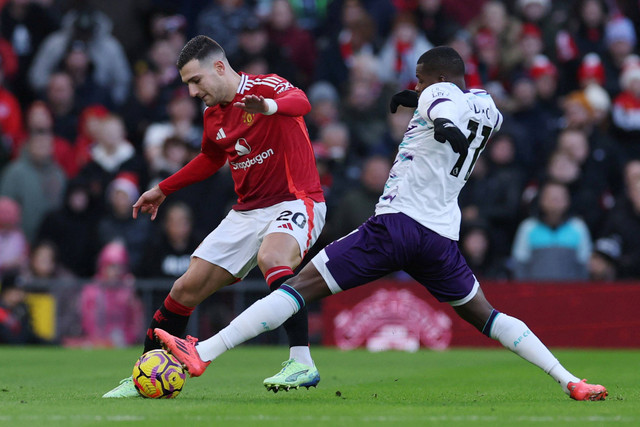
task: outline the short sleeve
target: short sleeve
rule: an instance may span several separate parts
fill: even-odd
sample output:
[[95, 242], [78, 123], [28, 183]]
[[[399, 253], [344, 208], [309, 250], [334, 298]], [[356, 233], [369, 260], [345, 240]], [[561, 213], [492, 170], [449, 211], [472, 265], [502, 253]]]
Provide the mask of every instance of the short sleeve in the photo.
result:
[[455, 117], [455, 103], [459, 90], [452, 83], [438, 83], [428, 87], [421, 93], [418, 104], [418, 111], [423, 118], [430, 122], [437, 118], [448, 118], [453, 120]]

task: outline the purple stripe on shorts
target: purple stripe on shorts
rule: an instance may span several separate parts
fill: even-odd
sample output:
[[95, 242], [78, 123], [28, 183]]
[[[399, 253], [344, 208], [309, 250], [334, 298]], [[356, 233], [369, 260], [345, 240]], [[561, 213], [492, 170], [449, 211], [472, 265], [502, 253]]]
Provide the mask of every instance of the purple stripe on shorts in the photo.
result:
[[437, 105], [442, 102], [447, 101], [451, 101], [450, 99], [446, 98], [439, 98], [431, 104], [427, 111], [427, 115], [430, 120], [432, 120], [430, 114], [431, 110]]

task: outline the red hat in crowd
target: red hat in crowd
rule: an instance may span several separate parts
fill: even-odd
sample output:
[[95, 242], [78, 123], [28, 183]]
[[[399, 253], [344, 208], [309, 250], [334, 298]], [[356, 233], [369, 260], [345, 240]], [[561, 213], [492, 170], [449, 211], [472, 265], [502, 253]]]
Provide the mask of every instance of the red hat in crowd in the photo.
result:
[[113, 265], [118, 265], [122, 267], [121, 275], [125, 275], [129, 269], [129, 255], [125, 244], [119, 240], [114, 240], [103, 247], [98, 255], [97, 264], [97, 277], [105, 279], [108, 278], [107, 269]]
[[532, 78], [535, 80], [545, 75], [556, 77], [557, 75], [557, 69], [555, 65], [549, 60], [547, 56], [543, 55], [537, 55], [534, 59], [531, 67], [529, 71]]
[[597, 54], [593, 53], [588, 53], [583, 59], [579, 67], [578, 72], [578, 79], [581, 83], [589, 79], [594, 79], [599, 85], [604, 85], [605, 81], [605, 72], [604, 67], [600, 58]]
[[521, 38], [528, 37], [534, 37], [540, 39], [542, 38], [542, 33], [538, 26], [534, 24], [530, 23], [526, 23], [522, 25], [522, 27], [520, 35]]
[[116, 176], [114, 180], [110, 183], [108, 192], [110, 194], [115, 191], [118, 190], [122, 191], [127, 194], [133, 204], [138, 198], [140, 194], [139, 187], [139, 180], [137, 174], [130, 172], [121, 172]]
[[128, 253], [126, 247], [123, 242], [118, 240], [114, 240], [103, 247], [99, 254], [98, 261], [98, 265], [99, 269], [112, 264], [119, 264], [128, 265]]

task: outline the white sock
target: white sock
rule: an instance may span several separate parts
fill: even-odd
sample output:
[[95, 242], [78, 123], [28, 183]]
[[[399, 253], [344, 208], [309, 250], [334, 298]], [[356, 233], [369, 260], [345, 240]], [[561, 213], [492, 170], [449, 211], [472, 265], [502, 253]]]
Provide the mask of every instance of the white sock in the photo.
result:
[[300, 363], [304, 364], [308, 366], [315, 366], [313, 361], [311, 357], [310, 350], [309, 346], [294, 346], [290, 348], [290, 358], [295, 360]]
[[490, 337], [499, 341], [502, 345], [543, 370], [557, 381], [561, 386], [565, 393], [569, 394], [567, 387], [568, 382], [572, 382], [579, 381], [579, 379], [566, 370], [546, 347], [528, 327], [525, 323], [518, 319], [507, 315], [503, 313], [499, 313], [495, 318], [491, 326]]
[[551, 376], [561, 385], [563, 391], [568, 395], [570, 395], [570, 391], [567, 387], [569, 382], [578, 382], [581, 380], [576, 377], [568, 371], [559, 363], [551, 369], [548, 373]]
[[[264, 332], [277, 328], [302, 307], [299, 300], [290, 293], [279, 288], [267, 296], [257, 301], [234, 319], [229, 325], [214, 336], [199, 343], [196, 347], [201, 359], [205, 361], [213, 360], [226, 351]], [[296, 293], [303, 305], [301, 297]]]

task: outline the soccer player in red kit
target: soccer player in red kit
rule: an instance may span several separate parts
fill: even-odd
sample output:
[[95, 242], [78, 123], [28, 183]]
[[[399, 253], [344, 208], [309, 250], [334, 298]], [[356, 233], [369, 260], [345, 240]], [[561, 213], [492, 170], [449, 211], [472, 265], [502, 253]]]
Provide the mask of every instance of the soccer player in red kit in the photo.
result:
[[[203, 241], [192, 255], [191, 262], [185, 274], [175, 281], [167, 298], [154, 315], [145, 339], [144, 352], [161, 347], [153, 335], [154, 328], [161, 328], [175, 335], [184, 335], [190, 314], [199, 303], [222, 287], [236, 283], [257, 265], [264, 275], [271, 290], [275, 290], [290, 277], [320, 233], [325, 221], [326, 208], [310, 140], [302, 117], [312, 109], [305, 93], [277, 75], [250, 75], [232, 70], [221, 46], [207, 36], [195, 36], [183, 48], [176, 63], [182, 79], [188, 86], [190, 95], [201, 99], [206, 105], [201, 152], [180, 170], [143, 194], [133, 206], [134, 219], [141, 212], [150, 214], [154, 220], [159, 207], [168, 195], [184, 187], [208, 178], [228, 161], [238, 199], [226, 218]], [[285, 325], [290, 345], [290, 356], [279, 373], [263, 381], [268, 390], [316, 386], [320, 378], [309, 351], [307, 317], [306, 310]], [[131, 377], [102, 397], [132, 397], [138, 395]]]

